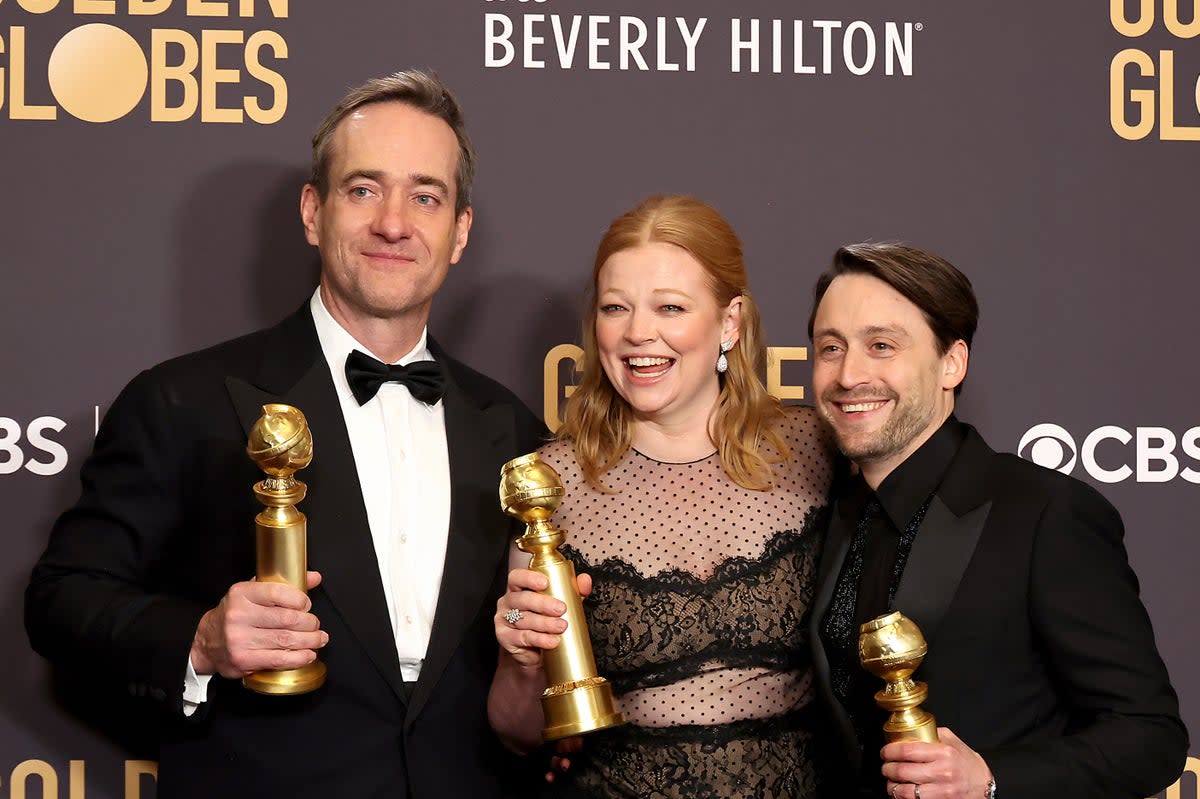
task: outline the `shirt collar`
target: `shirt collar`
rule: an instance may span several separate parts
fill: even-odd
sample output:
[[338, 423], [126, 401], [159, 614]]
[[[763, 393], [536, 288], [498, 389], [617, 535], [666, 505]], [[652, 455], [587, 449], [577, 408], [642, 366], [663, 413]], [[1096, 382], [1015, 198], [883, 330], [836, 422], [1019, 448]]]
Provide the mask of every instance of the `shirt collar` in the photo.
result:
[[[310, 309], [323, 355], [330, 366], [331, 373], [339, 394], [344, 397], [353, 397], [345, 373], [344, 366], [347, 358], [352, 350], [358, 349], [380, 360], [368, 347], [357, 340], [334, 318], [322, 301], [319, 286], [310, 298]], [[427, 325], [422, 331], [417, 343], [410, 351], [394, 363], [403, 365], [422, 360], [435, 360], [428, 348]]]
[[937, 489], [965, 438], [965, 427], [952, 414], [935, 433], [886, 477], [875, 492], [883, 508], [897, 529], [903, 530], [922, 505]]

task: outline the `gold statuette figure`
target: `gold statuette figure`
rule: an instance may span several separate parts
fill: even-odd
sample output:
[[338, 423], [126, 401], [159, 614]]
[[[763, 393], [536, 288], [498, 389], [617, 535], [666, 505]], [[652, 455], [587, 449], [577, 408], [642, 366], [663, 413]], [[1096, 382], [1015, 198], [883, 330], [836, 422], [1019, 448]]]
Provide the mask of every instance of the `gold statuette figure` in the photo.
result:
[[535, 453], [511, 460], [502, 467], [499, 491], [502, 510], [528, 524], [526, 531], [517, 541], [517, 547], [531, 555], [529, 568], [545, 575], [550, 583], [545, 592], [566, 604], [565, 619], [568, 625], [557, 648], [543, 652], [543, 663], [548, 685], [542, 696], [545, 725], [543, 733], [544, 740], [554, 740], [623, 724], [625, 720], [615, 709], [610, 683], [598, 675], [573, 565], [556, 550], [565, 540], [564, 532], [548, 520], [565, 492], [559, 475]]
[[860, 663], [866, 670], [885, 681], [885, 687], [874, 695], [879, 707], [892, 713], [883, 726], [885, 742], [910, 741], [939, 742], [935, 717], [920, 707], [920, 703], [927, 699], [929, 689], [925, 683], [912, 681], [911, 675], [918, 668], [927, 652], [927, 646], [919, 627], [900, 612], [896, 611], [876, 618], [861, 626], [858, 646]]
[[[263, 405], [263, 415], [252, 428], [246, 451], [268, 477], [255, 484], [253, 490], [265, 509], [256, 516], [256, 576], [259, 581], [287, 583], [301, 591], [307, 591], [306, 516], [295, 507], [306, 495], [306, 485], [293, 477], [294, 473], [308, 465], [312, 458], [312, 438], [305, 417], [297, 408], [284, 404]], [[317, 689], [325, 682], [326, 666], [317, 660], [296, 669], [257, 671], [243, 678], [245, 687], [262, 694], [303, 694]]]

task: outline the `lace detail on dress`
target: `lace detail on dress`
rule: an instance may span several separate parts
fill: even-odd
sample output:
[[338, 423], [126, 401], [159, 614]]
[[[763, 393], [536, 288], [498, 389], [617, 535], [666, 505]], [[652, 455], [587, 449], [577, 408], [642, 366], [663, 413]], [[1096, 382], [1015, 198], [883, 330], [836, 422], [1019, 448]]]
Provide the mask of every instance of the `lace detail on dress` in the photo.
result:
[[588, 735], [581, 753], [572, 757], [571, 770], [558, 778], [549, 795], [585, 799], [644, 799], [648, 797], [671, 799], [787, 799], [816, 796], [818, 788], [811, 763], [814, 758], [810, 714], [802, 712], [770, 719], [707, 727], [668, 728], [659, 730], [633, 727], [620, 728]]
[[781, 532], [766, 545], [761, 559], [736, 558], [721, 564], [710, 578], [704, 581], [682, 570], [671, 570], [649, 578], [641, 576], [631, 565], [612, 558], [594, 567], [567, 544], [560, 551], [574, 562], [577, 571], [591, 573], [595, 587], [585, 606], [598, 667], [619, 692], [668, 684], [714, 668], [765, 667], [783, 671], [803, 668], [808, 664], [806, 614], [812, 598], [812, 577], [818, 552], [814, 525], [818, 510], [813, 508], [801, 532]]
[[572, 758], [571, 777], [552, 791], [568, 795], [612, 797], [811, 797], [814, 793], [807, 720], [811, 692], [807, 624], [832, 467], [831, 451], [811, 409], [790, 409], [781, 427], [794, 456], [774, 467], [775, 489], [766, 492], [743, 489], [726, 476], [717, 456], [686, 464], [660, 463], [632, 450], [602, 477], [610, 493], [586, 485], [567, 441], [544, 446], [540, 454], [562, 476], [566, 493], [552, 520], [567, 532], [561, 552], [593, 577], [594, 590], [584, 605], [599, 672], [612, 682], [618, 707], [631, 724], [587, 737], [583, 757]]

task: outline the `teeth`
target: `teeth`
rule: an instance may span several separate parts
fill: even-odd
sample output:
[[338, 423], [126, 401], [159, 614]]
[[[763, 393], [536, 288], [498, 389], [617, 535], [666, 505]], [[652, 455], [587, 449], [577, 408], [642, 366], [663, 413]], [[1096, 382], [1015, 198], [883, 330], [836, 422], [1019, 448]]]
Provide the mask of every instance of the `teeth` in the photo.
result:
[[849, 413], [862, 412], [873, 410], [883, 406], [886, 402], [881, 401], [871, 402], [852, 404], [844, 404], [841, 411]]
[[630, 366], [637, 367], [658, 366], [670, 363], [670, 358], [654, 357], [631, 357], [626, 360]]

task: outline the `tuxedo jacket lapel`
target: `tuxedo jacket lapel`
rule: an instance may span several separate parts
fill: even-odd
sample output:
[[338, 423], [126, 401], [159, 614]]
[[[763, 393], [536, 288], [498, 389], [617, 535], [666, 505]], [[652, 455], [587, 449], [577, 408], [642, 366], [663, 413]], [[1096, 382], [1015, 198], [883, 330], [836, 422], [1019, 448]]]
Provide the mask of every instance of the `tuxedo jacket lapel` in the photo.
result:
[[939, 496], [934, 496], [914, 542], [892, 605], [893, 609], [901, 611], [918, 625], [927, 641], [933, 641], [975, 549], [992, 505], [989, 501], [960, 516], [956, 515]]
[[307, 418], [313, 438], [314, 456], [310, 466], [295, 475], [309, 487], [306, 498], [297, 506], [307, 517], [308, 568], [321, 571], [323, 580], [317, 591], [323, 592], [366, 651], [374, 665], [400, 698], [405, 699], [396, 647], [357, 472], [337, 393], [306, 307], [277, 327], [279, 346], [269, 347], [253, 383], [230, 377], [225, 381], [246, 433], [258, 419], [264, 403], [283, 402], [299, 408]]
[[842, 566], [847, 555], [857, 521], [849, 517], [848, 502], [837, 501], [831, 516], [820, 561], [812, 615], [814, 629], [819, 627], [831, 601]]
[[828, 659], [819, 631], [829, 606], [858, 521], [851, 517], [850, 503], [837, 501], [831, 515], [818, 572], [818, 579], [810, 621], [809, 629], [817, 689], [820, 693], [820, 699], [829, 711], [850, 762], [857, 763], [860, 756], [860, 750], [850, 718], [841, 703], [832, 692]]
[[987, 460], [995, 455], [969, 425], [966, 437], [935, 494], [915, 539], [892, 605], [918, 624], [926, 640], [932, 643], [952, 601], [986, 524], [992, 507], [988, 491]]
[[499, 467], [507, 453], [515, 451], [513, 412], [507, 404], [482, 408], [457, 385], [448, 360], [432, 340], [429, 347], [442, 362], [447, 376], [444, 408], [451, 481], [451, 511], [445, 564], [431, 636], [407, 718], [411, 724], [433, 692], [444, 670], [483, 607], [499, 597], [488, 596], [495, 583], [498, 565], [503, 563], [513, 525], [503, 516], [498, 499]]

